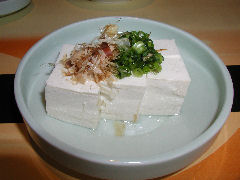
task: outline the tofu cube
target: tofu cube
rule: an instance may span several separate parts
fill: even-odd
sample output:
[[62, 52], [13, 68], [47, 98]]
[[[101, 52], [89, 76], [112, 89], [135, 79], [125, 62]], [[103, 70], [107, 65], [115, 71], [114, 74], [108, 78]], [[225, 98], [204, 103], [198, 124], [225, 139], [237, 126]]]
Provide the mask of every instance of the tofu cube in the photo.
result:
[[146, 83], [147, 86], [140, 110], [140, 114], [147, 115], [174, 115], [179, 114], [184, 101], [184, 98], [187, 92], [191, 79], [179, 52], [174, 40], [154, 40], [155, 49], [166, 49], [161, 52], [164, 57], [164, 61], [162, 63], [162, 70], [160, 73], [156, 74], [151, 73], [147, 74]]
[[109, 87], [105, 82], [101, 83], [100, 87], [101, 101], [102, 101], [101, 112], [103, 118], [114, 120], [120, 120], [133, 121], [137, 120], [141, 103], [145, 92], [146, 86], [146, 76], [144, 76], [140, 78], [132, 77], [127, 77], [123, 79], [113, 82], [112, 86]]
[[181, 57], [180, 53], [177, 47], [174, 39], [168, 40], [170, 39], [163, 39], [159, 40], [153, 40], [154, 46], [154, 47], [156, 50], [160, 50], [161, 48], [161, 53], [164, 58], [174, 58]]
[[79, 83], [74, 85], [70, 78], [63, 74], [63, 65], [59, 62], [63, 57], [66, 53], [68, 57], [75, 46], [71, 45], [64, 45], [61, 50], [56, 63], [55, 67], [46, 83], [45, 92], [46, 106], [46, 110], [48, 115], [60, 120], [90, 128], [96, 128], [98, 124], [100, 117], [98, 106], [99, 87], [94, 82], [90, 81], [86, 82], [84, 85]]
[[64, 45], [61, 50], [56, 63], [55, 67], [46, 83], [45, 91], [46, 107], [47, 114], [57, 119], [89, 128], [96, 128], [100, 119], [105, 118], [111, 120], [118, 120], [133, 121], [137, 120], [139, 114], [146, 115], [172, 115], [179, 114], [191, 80], [174, 40], [154, 40], [155, 49], [164, 49], [161, 52], [164, 57], [164, 61], [162, 63], [162, 71], [157, 74], [149, 73], [140, 78], [131, 76], [120, 80], [113, 81], [110, 86], [108, 82], [104, 81], [97, 84], [92, 81], [88, 81], [84, 84], [78, 83], [74, 84], [70, 77], [63, 74], [63, 70], [64, 68], [60, 61], [65, 55], [69, 56], [74, 47], [73, 45]]

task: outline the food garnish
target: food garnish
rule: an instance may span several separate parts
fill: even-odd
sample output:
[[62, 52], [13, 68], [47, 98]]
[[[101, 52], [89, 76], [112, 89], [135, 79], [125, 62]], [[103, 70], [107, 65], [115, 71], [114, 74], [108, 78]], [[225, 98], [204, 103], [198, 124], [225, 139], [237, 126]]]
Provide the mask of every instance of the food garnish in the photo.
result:
[[148, 37], [151, 35], [142, 31], [132, 31], [130, 32], [125, 32], [121, 34], [120, 35], [119, 39], [124, 39], [124, 38], [129, 40], [129, 46], [119, 46], [119, 54], [115, 60], [113, 61], [118, 65], [116, 66], [117, 70], [117, 77], [121, 79], [132, 75], [139, 77], [150, 72], [159, 73], [161, 70], [161, 64], [163, 60], [163, 56], [154, 49], [154, 45], [152, 40]]
[[65, 69], [64, 74], [67, 76], [71, 76], [74, 81], [84, 84], [87, 80], [91, 80], [97, 83], [115, 77], [121, 79], [133, 75], [139, 77], [150, 72], [157, 73], [161, 72], [161, 64], [163, 60], [163, 56], [158, 51], [154, 49], [153, 41], [149, 37], [151, 35], [142, 31], [135, 31], [119, 33], [117, 25], [109, 24], [104, 27], [99, 37], [96, 42], [90, 43], [77, 44], [71, 53], [69, 58], [65, 56], [62, 60]]

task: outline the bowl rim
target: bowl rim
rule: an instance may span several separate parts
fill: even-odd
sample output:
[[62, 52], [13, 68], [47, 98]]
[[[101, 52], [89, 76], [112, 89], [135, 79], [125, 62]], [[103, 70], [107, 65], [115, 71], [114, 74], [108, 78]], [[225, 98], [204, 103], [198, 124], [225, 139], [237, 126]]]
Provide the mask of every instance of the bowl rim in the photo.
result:
[[[198, 149], [203, 145], [207, 143], [217, 134], [224, 124], [228, 116], [231, 111], [233, 100], [233, 86], [232, 82], [231, 77], [227, 69], [222, 60], [218, 57], [216, 53], [200, 40], [194, 36], [189, 33], [171, 25], [166, 24], [161, 22], [149, 19], [127, 16], [105, 16], [101, 17], [88, 19], [70, 24], [63, 27], [52, 32], [40, 40], [34, 45], [29, 49], [22, 59], [18, 67], [15, 75], [14, 84], [14, 92], [17, 105], [24, 119], [24, 122], [29, 125], [32, 130], [40, 137], [53, 146], [58, 149], [77, 158], [96, 163], [101, 164], [119, 166], [136, 166], [149, 165], [161, 163], [169, 161], [173, 159], [179, 158], [192, 152]], [[158, 156], [150, 157], [148, 159], [142, 160], [139, 162], [131, 162], [124, 160], [119, 159], [113, 162], [106, 158], [102, 156], [87, 152], [82, 152], [79, 155], [79, 150], [75, 149], [74, 147], [66, 148], [63, 143], [57, 140], [51, 140], [51, 135], [45, 133], [41, 133], [46, 130], [40, 128], [34, 124], [32, 120], [26, 104], [23, 99], [21, 85], [21, 75], [25, 65], [30, 57], [32, 52], [47, 39], [57, 33], [65, 29], [69, 28], [73, 28], [77, 26], [82, 23], [99, 20], [105, 20], [112, 19], [114, 18], [120, 18], [129, 19], [137, 21], [141, 20], [150, 23], [156, 23], [166, 27], [182, 34], [201, 46], [206, 51], [211, 55], [216, 62], [223, 75], [224, 88], [226, 93], [223, 102], [223, 104], [213, 123], [200, 135], [194, 139], [190, 142], [183, 146], [168, 152], [162, 154]]]

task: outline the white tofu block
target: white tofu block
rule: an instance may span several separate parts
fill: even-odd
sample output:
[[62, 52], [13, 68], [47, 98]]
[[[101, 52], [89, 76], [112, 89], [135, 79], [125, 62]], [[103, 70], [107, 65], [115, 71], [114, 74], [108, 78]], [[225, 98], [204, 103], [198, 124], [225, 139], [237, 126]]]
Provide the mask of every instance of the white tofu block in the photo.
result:
[[191, 79], [185, 66], [184, 62], [181, 57], [181, 55], [176, 45], [174, 40], [162, 39], [164, 40], [154, 40], [154, 46], [156, 50], [161, 49], [167, 49], [160, 52], [164, 56], [164, 60], [162, 63], [162, 71], [156, 75], [152, 73], [147, 74], [147, 86], [140, 110], [140, 114], [147, 115], [174, 115], [179, 114], [184, 101], [185, 96], [187, 92]]
[[161, 52], [165, 58], [162, 64], [162, 71], [156, 75], [151, 73], [140, 78], [134, 77], [130, 77], [114, 81], [110, 86], [105, 82], [101, 82], [98, 84], [92, 81], [88, 81], [84, 84], [75, 84], [71, 81], [71, 77], [64, 76], [63, 72], [63, 65], [59, 62], [66, 53], [68, 57], [75, 46], [72, 45], [64, 45], [58, 57], [55, 67], [48, 80], [45, 89], [46, 106], [47, 114], [57, 119], [86, 127], [91, 128], [96, 128], [101, 117], [111, 120], [118, 120], [135, 121], [139, 114], [148, 115], [170, 115], [179, 114], [189, 85], [191, 81], [188, 73], [174, 40], [154, 40], [155, 49], [168, 49]]
[[147, 86], [140, 110], [140, 114], [149, 115], [172, 115], [179, 114], [182, 105], [184, 101], [184, 98], [187, 92], [191, 80], [183, 61], [179, 56], [175, 58], [165, 58], [162, 64], [162, 71], [156, 75], [152, 73], [147, 74]]
[[101, 113], [103, 118], [114, 120], [120, 120], [133, 121], [137, 120], [138, 115], [139, 113], [139, 109], [145, 92], [146, 84], [146, 76], [144, 76], [140, 78], [132, 77], [127, 77], [123, 79], [113, 82], [113, 84], [110, 88], [104, 81], [100, 86], [101, 102]]
[[175, 43], [175, 41], [173, 38], [172, 40], [166, 39], [162, 39], [160, 40], [153, 40], [154, 46], [155, 49], [158, 50], [162, 49], [162, 51], [160, 51], [160, 52], [164, 58], [172, 58], [181, 57], [181, 56], [177, 47]]
[[71, 77], [67, 77], [62, 73], [63, 65], [58, 62], [62, 59], [65, 54], [69, 55], [74, 47], [73, 45], [64, 45], [61, 50], [56, 63], [55, 67], [46, 83], [45, 92], [46, 106], [47, 114], [57, 119], [61, 120], [86, 127], [91, 128], [96, 128], [100, 117], [98, 106], [99, 87], [95, 83], [90, 81], [85, 83], [84, 85], [79, 83], [74, 85], [70, 78]]

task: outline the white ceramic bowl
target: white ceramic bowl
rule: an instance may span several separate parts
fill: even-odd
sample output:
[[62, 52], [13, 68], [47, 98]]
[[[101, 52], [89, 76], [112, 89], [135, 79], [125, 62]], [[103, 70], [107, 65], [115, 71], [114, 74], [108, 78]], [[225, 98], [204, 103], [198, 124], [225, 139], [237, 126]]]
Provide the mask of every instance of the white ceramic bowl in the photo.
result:
[[28, 5], [31, 1], [29, 0], [1, 0], [0, 3], [0, 16], [2, 16], [10, 14], [19, 10], [20, 10]]
[[[33, 139], [40, 148], [52, 158], [66, 167], [91, 176], [110, 179], [142, 179], [158, 177], [174, 172], [188, 165], [201, 155], [209, 146], [225, 122], [231, 109], [233, 94], [233, 89], [230, 76], [224, 64], [212, 50], [199, 40], [193, 36], [177, 28], [158, 22], [150, 20], [131, 17], [104, 17], [102, 18], [92, 19], [75, 23], [62, 28], [52, 33], [45, 37], [36, 44], [26, 53], [19, 66], [16, 74], [15, 83], [15, 95], [18, 106], [24, 118], [30, 134]], [[116, 23], [120, 27], [120, 31], [142, 30], [146, 32], [151, 32], [151, 39], [175, 39], [183, 58], [192, 80], [190, 87], [183, 106], [181, 114], [177, 116], [158, 116], [150, 117], [142, 116], [136, 125], [129, 125], [124, 136], [118, 137], [114, 135], [113, 123], [110, 121], [102, 120], [98, 128], [94, 131], [54, 119], [47, 116], [45, 110], [44, 92], [45, 82], [53, 68], [47, 64], [54, 62], [60, 49], [63, 44], [70, 43], [88, 42], [99, 34], [99, 29], [109, 23]]]

